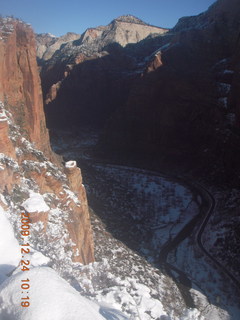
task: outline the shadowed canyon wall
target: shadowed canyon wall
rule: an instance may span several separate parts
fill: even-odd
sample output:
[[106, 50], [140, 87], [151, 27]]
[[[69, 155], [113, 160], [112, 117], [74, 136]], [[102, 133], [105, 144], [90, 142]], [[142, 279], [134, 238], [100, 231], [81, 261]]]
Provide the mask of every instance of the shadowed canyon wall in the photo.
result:
[[[157, 163], [162, 162], [187, 169], [195, 169], [206, 176], [217, 168], [215, 175], [225, 179], [233, 179], [238, 183], [239, 142], [239, 101], [238, 97], [239, 67], [239, 41], [240, 27], [239, 23], [240, 5], [238, 0], [218, 0], [205, 12], [197, 16], [182, 18], [172, 30], [165, 30], [156, 35], [150, 32], [148, 36], [134, 43], [122, 43], [117, 41], [118, 37], [108, 38], [109, 42], [102, 47], [98, 44], [104, 41], [100, 28], [95, 36], [84, 42], [82, 37], [63, 46], [48, 60], [42, 64], [42, 80], [45, 96], [47, 117], [50, 126], [61, 126], [64, 122], [68, 127], [82, 125], [97, 125], [104, 129], [100, 142], [100, 149], [106, 154], [131, 154], [139, 158], [153, 159]], [[137, 22], [130, 17], [129, 29]], [[59, 109], [64, 117], [54, 118]], [[115, 35], [119, 30], [115, 28]]]

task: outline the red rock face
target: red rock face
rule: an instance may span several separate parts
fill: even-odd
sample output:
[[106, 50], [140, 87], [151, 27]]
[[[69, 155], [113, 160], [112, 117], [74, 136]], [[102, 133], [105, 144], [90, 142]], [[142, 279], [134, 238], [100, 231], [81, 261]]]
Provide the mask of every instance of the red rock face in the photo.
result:
[[[6, 103], [0, 103], [0, 193], [6, 193], [13, 201], [17, 201], [14, 189], [24, 190], [24, 180], [31, 180], [34, 184], [34, 188], [42, 195], [49, 193], [54, 194], [55, 200], [49, 203], [49, 212], [35, 212], [31, 216], [31, 223], [44, 222], [44, 233], [48, 229], [49, 221], [49, 213], [53, 209], [57, 208], [68, 217], [62, 226], [72, 241], [72, 260], [87, 264], [94, 261], [93, 240], [86, 195], [82, 180], [81, 171], [77, 167], [66, 169], [66, 174], [62, 173], [60, 163], [51, 150], [48, 133], [46, 126], [42, 100], [42, 94], [36, 60], [35, 43], [34, 34], [31, 28], [23, 23], [12, 19], [2, 19], [0, 23], [0, 100]], [[16, 202], [15, 206], [21, 208], [21, 203]], [[48, 160], [55, 160], [55, 165]], [[7, 208], [7, 204], [1, 203]], [[25, 199], [29, 195], [24, 195]]]
[[4, 38], [0, 42], [0, 99], [7, 102], [15, 119], [16, 123], [20, 125], [30, 140], [35, 143], [36, 147], [50, 155], [49, 139], [48, 132], [46, 128], [44, 112], [43, 111], [42, 94], [40, 86], [40, 82], [36, 60], [35, 38], [32, 29], [28, 26], [18, 21], [12, 21], [9, 25], [10, 31], [7, 33], [0, 32], [0, 37]]
[[148, 65], [146, 69], [146, 73], [153, 72], [151, 71], [156, 71], [157, 69], [163, 65], [161, 56], [161, 52], [159, 52], [155, 54], [154, 58]]
[[0, 147], [1, 153], [3, 153], [10, 157], [14, 158], [14, 159], [16, 158], [15, 149], [12, 142], [9, 138], [9, 126], [7, 120], [8, 119], [0, 119], [0, 138], [1, 136], [0, 143]]
[[[90, 125], [97, 126], [102, 126], [107, 116], [120, 106], [126, 95], [128, 90], [129, 77], [135, 77], [134, 73], [136, 65], [135, 57], [129, 55], [124, 53], [124, 49], [130, 44], [139, 43], [148, 37], [153, 37], [165, 34], [167, 29], [151, 26], [147, 24], [135, 17], [129, 15], [119, 17], [106, 26], [102, 26], [95, 28], [90, 28], [85, 31], [79, 39], [74, 42], [70, 41], [56, 51], [53, 57], [47, 60], [39, 60], [41, 67], [41, 74], [46, 113], [49, 127], [51, 128], [57, 125], [61, 128], [67, 124], [76, 125], [83, 124], [86, 120]], [[39, 42], [39, 49], [41, 45]]]

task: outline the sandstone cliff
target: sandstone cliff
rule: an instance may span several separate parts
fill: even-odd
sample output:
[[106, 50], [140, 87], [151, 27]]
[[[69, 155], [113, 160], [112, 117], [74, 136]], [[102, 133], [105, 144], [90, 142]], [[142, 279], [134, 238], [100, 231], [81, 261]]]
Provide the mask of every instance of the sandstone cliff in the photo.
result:
[[[159, 29], [158, 34], [140, 20], [131, 16], [124, 16], [114, 20], [107, 26], [87, 30], [77, 41], [69, 42], [52, 56], [43, 66], [41, 75], [44, 92], [48, 122], [50, 126], [91, 125], [105, 128], [100, 147], [105, 152], [121, 154], [129, 153], [139, 158], [150, 159], [154, 162], [195, 170], [199, 173], [208, 175], [215, 170], [217, 178], [238, 181], [236, 173], [240, 156], [236, 151], [239, 147], [239, 62], [238, 64], [240, 27], [239, 22], [240, 7], [238, 0], [219, 0], [205, 12], [197, 16], [182, 18], [172, 30]], [[149, 31], [149, 35], [144, 34], [139, 42], [135, 31], [139, 28]], [[131, 33], [131, 40], [128, 44], [124, 42]]]
[[[55, 123], [62, 126], [66, 126], [66, 119], [72, 124], [76, 125], [85, 121], [89, 121], [98, 125], [102, 125], [105, 120], [106, 115], [114, 111], [117, 107], [121, 105], [127, 94], [129, 89], [129, 80], [126, 74], [135, 77], [134, 72], [137, 66], [137, 62], [133, 56], [125, 53], [124, 49], [130, 44], [138, 43], [148, 37], [154, 37], [166, 34], [167, 29], [151, 26], [147, 24], [135, 17], [129, 15], [127, 16], [122, 16], [114, 20], [108, 25], [95, 28], [90, 28], [85, 31], [78, 40], [73, 41], [69, 41], [59, 48], [49, 59], [41, 60], [40, 64], [42, 68], [41, 74], [44, 97], [46, 105], [46, 111], [48, 115], [48, 123], [50, 127]], [[53, 49], [54, 44], [48, 48], [43, 57], [46, 57], [48, 51]], [[38, 36], [38, 43], [40, 43], [40, 36]], [[88, 109], [89, 112], [84, 111]]]
[[152, 40], [146, 41], [142, 47], [151, 47], [154, 53], [146, 59], [143, 48], [136, 45], [135, 52], [141, 51], [143, 71], [132, 83], [125, 103], [111, 116], [104, 134], [101, 147], [118, 153], [121, 147], [123, 152], [129, 152], [137, 157], [150, 160], [155, 166], [164, 163], [168, 166], [174, 166], [188, 171], [195, 170], [198, 175], [213, 175], [216, 180], [239, 184], [239, 165], [240, 155], [238, 150], [240, 145], [239, 132], [239, 42], [240, 26], [239, 21], [240, 5], [238, 0], [219, 0], [204, 13], [194, 17], [182, 18], [174, 29], [170, 31], [171, 37], [163, 37], [166, 41], [156, 50]]
[[144, 39], [150, 35], [159, 35], [164, 34], [169, 30], [167, 29], [149, 25], [137, 18], [131, 15], [124, 16], [121, 16], [115, 19], [106, 26], [101, 26], [94, 28], [88, 28], [82, 35], [70, 32], [58, 38], [50, 34], [40, 34], [36, 35], [37, 47], [37, 52], [38, 58], [46, 61], [52, 58], [53, 55], [59, 48], [61, 52], [58, 52], [57, 55], [62, 57], [67, 54], [72, 56], [71, 59], [80, 53], [86, 53], [88, 56], [101, 51], [110, 44], [116, 43], [123, 47], [124, 47], [130, 43], [137, 43]]
[[9, 19], [0, 20], [0, 35], [1, 39], [0, 46], [0, 76], [1, 80], [0, 85], [0, 99], [8, 104], [16, 122], [23, 128], [27, 138], [28, 138], [37, 145], [35, 146], [50, 155], [48, 134], [45, 123], [45, 118], [42, 105], [42, 96], [36, 60], [35, 41], [34, 34], [29, 26], [18, 21], [13, 21]]
[[79, 39], [81, 35], [75, 33], [69, 32], [67, 34], [60, 37], [56, 37], [50, 34], [38, 34], [36, 35], [37, 49], [37, 57], [41, 60], [49, 60], [55, 52], [56, 50], [60, 49], [61, 46], [71, 41], [73, 41]]
[[87, 201], [84, 187], [82, 184], [81, 171], [75, 166], [66, 165], [65, 173], [50, 148], [48, 132], [46, 128], [38, 70], [36, 62], [35, 38], [31, 27], [19, 21], [8, 18], [0, 19], [0, 101], [0, 133], [1, 137], [0, 148], [0, 204], [9, 212], [16, 227], [17, 235], [20, 231], [18, 214], [23, 207], [29, 213], [32, 224], [31, 231], [31, 243], [40, 250], [46, 246], [52, 246], [52, 250], [47, 251], [55, 254], [56, 260], [63, 249], [72, 260], [87, 263], [94, 261], [92, 236]]

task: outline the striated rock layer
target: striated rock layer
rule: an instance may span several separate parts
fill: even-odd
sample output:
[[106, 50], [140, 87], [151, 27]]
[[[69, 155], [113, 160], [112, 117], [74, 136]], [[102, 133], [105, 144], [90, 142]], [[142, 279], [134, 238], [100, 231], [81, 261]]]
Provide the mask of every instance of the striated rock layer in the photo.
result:
[[[106, 26], [100, 26], [96, 28], [89, 28], [80, 36], [74, 40], [66, 36], [64, 38], [67, 42], [56, 50], [59, 40], [61, 43], [63, 37], [50, 41], [49, 36], [37, 35], [37, 45], [39, 52], [39, 61], [41, 68], [42, 83], [46, 107], [45, 109], [48, 116], [48, 126], [52, 127], [57, 125], [62, 127], [68, 124], [75, 125], [86, 122], [96, 125], [103, 125], [106, 117], [121, 105], [128, 93], [131, 78], [135, 78], [134, 72], [137, 66], [137, 62], [134, 56], [125, 53], [125, 49], [131, 44], [139, 43], [148, 37], [152, 38], [165, 34], [168, 30], [163, 28], [152, 26], [131, 15], [119, 17]], [[48, 43], [47, 47], [45, 52], [40, 54], [43, 42]]]
[[172, 31], [150, 26], [133, 16], [122, 16], [112, 21], [109, 25], [87, 30], [78, 40], [68, 42], [53, 54], [43, 65], [41, 75], [44, 92], [46, 114], [50, 127], [59, 126], [68, 126], [91, 125], [105, 128], [101, 141], [100, 149], [111, 156], [116, 152], [116, 156], [126, 154], [145, 161], [150, 160], [156, 167], [160, 163], [188, 170], [194, 170], [207, 176], [215, 171], [215, 178], [239, 183], [240, 170], [238, 165], [240, 160], [239, 148], [240, 142], [239, 64], [240, 4], [238, 0], [217, 0], [207, 11], [196, 16], [181, 18]]
[[[31, 221], [34, 226], [39, 224], [39, 231], [37, 246], [44, 242], [51, 243], [54, 249], [60, 242], [62, 247], [58, 250], [66, 250], [73, 260], [86, 264], [94, 260], [93, 243], [87, 200], [80, 170], [75, 164], [73, 168], [67, 168], [64, 173], [60, 163], [51, 150], [45, 120], [42, 101], [42, 95], [36, 59], [35, 40], [31, 27], [19, 21], [8, 18], [0, 20], [0, 101], [0, 154], [0, 205], [11, 213], [19, 211], [23, 208], [29, 212]], [[37, 202], [38, 206], [31, 210], [31, 205]], [[25, 206], [26, 202], [30, 204]]]

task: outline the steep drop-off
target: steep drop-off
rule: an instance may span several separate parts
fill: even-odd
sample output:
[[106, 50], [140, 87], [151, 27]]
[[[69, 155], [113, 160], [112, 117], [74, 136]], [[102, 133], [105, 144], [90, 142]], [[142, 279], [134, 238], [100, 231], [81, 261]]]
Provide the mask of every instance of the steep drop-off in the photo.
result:
[[[67, 127], [69, 136], [65, 145], [60, 132], [58, 140], [65, 150], [63, 154], [67, 157], [73, 153], [69, 140], [75, 150], [76, 158], [79, 151], [87, 150], [85, 155], [79, 155], [83, 162], [88, 163], [84, 168], [89, 185], [91, 204], [107, 220], [116, 214], [116, 233], [119, 237], [119, 219], [123, 222], [123, 216], [114, 209], [112, 213], [106, 209], [107, 200], [118, 209], [122, 206], [117, 204], [119, 200], [111, 184], [111, 179], [116, 179], [116, 190], [123, 194], [124, 214], [134, 215], [134, 207], [137, 213], [143, 211], [147, 218], [140, 221], [145, 225], [152, 221], [154, 225], [147, 235], [147, 239], [154, 234], [155, 227], [159, 227], [159, 238], [163, 239], [163, 230], [151, 217], [156, 200], [156, 217], [165, 215], [168, 222], [170, 214], [162, 206], [163, 196], [150, 195], [151, 180], [145, 184], [135, 206], [131, 206], [129, 199], [136, 196], [139, 185], [135, 179], [132, 195], [129, 182], [131, 166], [147, 167], [162, 172], [166, 171], [188, 181], [200, 181], [212, 188], [212, 203], [202, 241], [197, 228], [201, 227], [201, 220], [189, 238], [189, 245], [193, 246], [195, 234], [213, 259], [239, 277], [238, 241], [239, 199], [240, 154], [239, 127], [239, 19], [240, 8], [237, 0], [219, 0], [205, 12], [195, 17], [182, 18], [174, 29], [159, 35], [151, 35], [135, 43], [121, 44], [109, 37], [107, 46], [102, 37], [104, 27], [89, 30], [76, 41], [66, 43], [42, 65], [42, 78], [45, 92], [46, 110], [50, 127]], [[182, 230], [175, 238], [169, 238], [166, 248], [173, 249], [174, 242], [177, 246], [171, 257], [186, 276], [191, 268], [193, 273], [197, 273], [188, 245], [177, 243], [180, 238], [187, 236], [187, 229]], [[88, 150], [89, 136], [85, 137], [83, 145], [78, 142], [82, 134], [76, 135], [77, 128], [81, 129], [83, 125], [92, 125], [104, 127], [98, 149], [97, 157]], [[105, 161], [127, 164], [127, 172], [124, 176], [122, 186], [119, 180], [120, 170], [99, 163], [99, 153]], [[97, 179], [101, 165], [106, 173], [101, 185]], [[224, 304], [215, 292], [213, 301], [222, 307]], [[206, 262], [197, 249], [196, 254], [197, 260]], [[215, 289], [216, 283], [212, 276], [213, 270], [209, 282]], [[203, 203], [197, 195], [196, 200], [201, 207]], [[144, 210], [147, 200], [152, 207]], [[178, 262], [176, 251], [180, 252], [181, 257]], [[115, 230], [110, 220], [110, 231]], [[130, 17], [132, 27], [136, 20]], [[163, 188], [162, 193], [167, 194], [167, 188]], [[140, 240], [134, 232], [134, 239]], [[93, 171], [94, 163], [97, 169]]]
[[0, 204], [11, 216], [16, 228], [16, 233], [20, 234], [19, 225], [20, 221], [18, 215], [23, 208], [29, 213], [32, 224], [32, 234], [31, 242], [38, 249], [44, 249], [44, 245], [53, 247], [47, 254], [55, 255], [55, 259], [60, 259], [59, 251], [64, 250], [72, 260], [87, 263], [94, 261], [92, 234], [85, 191], [82, 181], [81, 173], [75, 162], [67, 163], [64, 169], [51, 150], [49, 140], [48, 132], [46, 128], [38, 69], [36, 61], [35, 37], [31, 27], [20, 21], [9, 18], [0, 19], [0, 101], [0, 133], [1, 137], [0, 144]]
[[41, 68], [41, 75], [48, 123], [48, 127], [82, 125], [87, 123], [93, 125], [102, 126], [111, 113], [123, 104], [128, 94], [132, 79], [136, 77], [135, 72], [137, 65], [137, 61], [133, 55], [126, 54], [124, 48], [131, 43], [137, 43], [148, 37], [155, 37], [158, 35], [163, 35], [169, 30], [148, 25], [139, 19], [129, 15], [127, 16], [122, 16], [112, 21], [109, 25], [88, 29], [74, 41], [70, 39], [50, 56], [48, 52], [53, 52], [55, 47], [64, 37], [50, 41], [50, 37], [47, 41], [46, 35], [37, 35], [37, 45], [39, 49], [42, 48], [43, 39], [48, 42], [46, 51], [39, 56], [39, 61]]
[[[107, 26], [87, 30], [79, 39], [65, 44], [48, 60], [43, 63], [41, 73], [48, 123], [50, 127], [91, 125], [105, 128], [102, 136], [100, 148], [106, 154], [129, 154], [156, 164], [162, 163], [187, 170], [194, 170], [199, 175], [209, 176], [212, 172], [217, 180], [238, 183], [239, 169], [239, 125], [238, 72], [239, 40], [240, 28], [238, 19], [240, 10], [239, 2], [235, 0], [219, 0], [205, 12], [197, 16], [182, 18], [172, 30], [160, 29], [157, 35], [156, 30], [133, 17], [120, 17]], [[149, 34], [144, 33], [143, 37], [126, 42], [128, 31], [139, 27], [148, 30]]]
[[126, 102], [115, 113], [109, 121], [102, 140], [102, 145], [106, 150], [126, 152], [138, 154], [138, 157], [155, 159], [155, 164], [160, 162], [180, 168], [198, 171], [198, 175], [208, 175], [215, 172], [215, 178], [219, 182], [226, 181], [237, 184], [240, 171], [239, 162], [240, 158], [239, 149], [240, 142], [239, 129], [239, 102], [238, 98], [239, 66], [238, 62], [240, 25], [239, 23], [240, 5], [238, 1], [234, 0], [229, 1], [219, 0], [204, 13], [194, 17], [182, 18], [171, 32], [172, 36], [158, 51], [149, 62], [145, 63], [145, 71], [132, 83]]
[[45, 118], [42, 105], [42, 96], [36, 60], [35, 42], [35, 38], [30, 26], [19, 22], [5, 19], [0, 21], [0, 34], [1, 38], [0, 47], [0, 76], [1, 80], [0, 85], [0, 99], [8, 105], [15, 119], [16, 123], [20, 125], [26, 134], [26, 137], [36, 144], [36, 147], [50, 154], [48, 134], [45, 123]]

